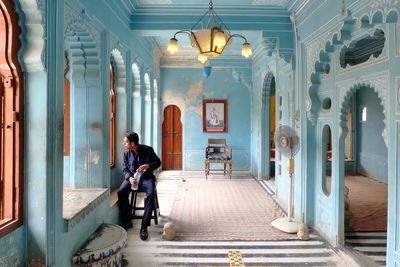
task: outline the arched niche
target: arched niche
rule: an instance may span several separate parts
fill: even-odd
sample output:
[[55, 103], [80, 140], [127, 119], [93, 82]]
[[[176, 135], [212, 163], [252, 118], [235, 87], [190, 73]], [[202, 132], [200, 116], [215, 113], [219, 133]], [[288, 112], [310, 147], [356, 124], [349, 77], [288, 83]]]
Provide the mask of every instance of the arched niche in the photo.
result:
[[326, 196], [329, 196], [331, 192], [332, 182], [332, 163], [331, 165], [332, 159], [332, 132], [330, 127], [327, 123], [322, 129], [321, 141], [322, 147], [321, 145], [322, 151], [321, 156], [322, 176], [322, 190]]
[[276, 101], [275, 96], [276, 86], [275, 77], [272, 72], [268, 72], [265, 76], [263, 83], [262, 91], [261, 108], [261, 147], [261, 151], [259, 177], [263, 177], [269, 179], [275, 176], [275, 155], [274, 136], [276, 121], [275, 122], [276, 114]]

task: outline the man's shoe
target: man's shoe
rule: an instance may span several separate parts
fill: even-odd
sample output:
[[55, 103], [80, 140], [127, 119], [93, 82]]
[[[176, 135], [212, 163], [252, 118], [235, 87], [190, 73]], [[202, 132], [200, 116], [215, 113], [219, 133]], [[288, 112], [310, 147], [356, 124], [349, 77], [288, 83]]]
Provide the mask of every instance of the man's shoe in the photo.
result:
[[148, 239], [148, 234], [147, 227], [142, 227], [140, 230], [140, 236], [141, 240], [145, 241], [146, 240]]

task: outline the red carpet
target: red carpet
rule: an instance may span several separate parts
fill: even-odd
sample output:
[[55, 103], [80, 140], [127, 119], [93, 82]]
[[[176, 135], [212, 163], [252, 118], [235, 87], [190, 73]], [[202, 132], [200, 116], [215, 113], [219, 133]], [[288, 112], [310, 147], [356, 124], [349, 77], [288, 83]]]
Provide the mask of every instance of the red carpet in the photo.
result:
[[181, 183], [174, 206], [171, 213], [171, 220], [177, 225], [177, 239], [182, 240], [278, 240], [297, 239], [296, 234], [286, 234], [272, 227], [270, 223], [274, 218], [275, 212], [273, 202], [266, 193], [256, 181], [252, 179], [213, 180], [197, 179], [192, 179]]
[[387, 209], [388, 189], [386, 184], [376, 181], [364, 176], [358, 175], [346, 175], [345, 184], [349, 188], [350, 210], [350, 229], [346, 229], [346, 231], [387, 231]]

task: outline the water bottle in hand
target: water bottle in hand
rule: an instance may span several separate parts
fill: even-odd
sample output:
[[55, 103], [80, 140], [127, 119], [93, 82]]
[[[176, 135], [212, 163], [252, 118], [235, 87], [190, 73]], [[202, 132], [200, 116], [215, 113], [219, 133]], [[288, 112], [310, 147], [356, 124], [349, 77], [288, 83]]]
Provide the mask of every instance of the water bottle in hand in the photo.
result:
[[136, 171], [134, 175], [134, 179], [138, 182], [136, 184], [132, 184], [131, 187], [132, 190], [135, 191], [139, 188], [138, 187], [141, 175], [144, 173], [142, 172]]

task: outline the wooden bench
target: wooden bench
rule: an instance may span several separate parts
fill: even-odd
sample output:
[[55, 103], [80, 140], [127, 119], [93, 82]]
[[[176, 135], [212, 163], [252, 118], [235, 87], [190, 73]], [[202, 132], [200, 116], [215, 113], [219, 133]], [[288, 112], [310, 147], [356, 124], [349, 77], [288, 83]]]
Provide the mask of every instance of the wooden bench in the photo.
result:
[[75, 254], [72, 258], [72, 267], [92, 267], [113, 266], [118, 267], [122, 266], [122, 250], [125, 246], [127, 241], [127, 232], [121, 227], [114, 224], [102, 224], [96, 230]]
[[[226, 143], [226, 139], [208, 139], [208, 144], [205, 150], [205, 170], [206, 180], [211, 171], [223, 171], [224, 175], [228, 174], [231, 180], [232, 172], [232, 150]], [[211, 169], [211, 164], [215, 164], [224, 164], [224, 169]], [[228, 164], [228, 169], [226, 168]]]

